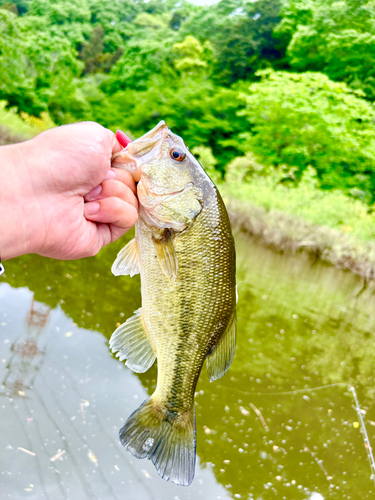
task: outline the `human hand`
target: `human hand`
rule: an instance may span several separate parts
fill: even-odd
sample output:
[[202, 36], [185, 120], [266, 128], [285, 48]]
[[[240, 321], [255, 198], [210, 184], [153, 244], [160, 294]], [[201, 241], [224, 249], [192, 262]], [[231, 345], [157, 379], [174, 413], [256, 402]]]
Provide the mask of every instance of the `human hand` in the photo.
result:
[[0, 230], [0, 258], [4, 260], [27, 253], [34, 253], [59, 259], [75, 259], [94, 255], [104, 246], [118, 239], [135, 224], [138, 216], [138, 205], [134, 180], [128, 172], [110, 167], [112, 154], [122, 149], [114, 134], [95, 122], [84, 122], [51, 129], [26, 142], [0, 148], [0, 177], [2, 182], [0, 198], [1, 225]]

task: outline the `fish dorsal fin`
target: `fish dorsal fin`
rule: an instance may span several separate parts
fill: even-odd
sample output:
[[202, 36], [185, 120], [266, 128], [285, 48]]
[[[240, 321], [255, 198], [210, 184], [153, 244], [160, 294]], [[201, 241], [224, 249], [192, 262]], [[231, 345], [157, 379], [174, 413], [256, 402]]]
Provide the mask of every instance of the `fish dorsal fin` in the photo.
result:
[[173, 242], [171, 235], [169, 230], [165, 230], [156, 236], [154, 235], [153, 239], [155, 246], [156, 252], [159, 262], [161, 269], [167, 278], [172, 282], [176, 279], [178, 271], [178, 261]]
[[156, 355], [156, 350], [151, 343], [151, 341], [146, 329], [142, 314], [141, 308], [136, 311], [134, 315], [116, 329], [111, 338], [109, 343], [111, 351], [118, 357], [121, 361], [126, 359], [126, 365], [134, 371], [139, 373], [147, 371], [155, 361]]
[[124, 275], [129, 275], [132, 277], [140, 272], [139, 257], [138, 246], [135, 237], [118, 253], [116, 260], [112, 266], [112, 272], [115, 276]]
[[211, 382], [220, 378], [227, 372], [232, 362], [234, 355], [236, 343], [236, 314], [234, 313], [227, 328], [213, 353], [208, 356], [206, 363], [210, 382]]

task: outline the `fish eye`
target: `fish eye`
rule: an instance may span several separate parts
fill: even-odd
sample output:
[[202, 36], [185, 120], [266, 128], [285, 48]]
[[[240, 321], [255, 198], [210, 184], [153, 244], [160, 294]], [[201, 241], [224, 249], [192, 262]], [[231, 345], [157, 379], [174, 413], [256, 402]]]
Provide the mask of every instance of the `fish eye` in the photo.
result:
[[173, 148], [170, 152], [171, 157], [175, 160], [180, 162], [184, 160], [187, 154], [179, 149]]

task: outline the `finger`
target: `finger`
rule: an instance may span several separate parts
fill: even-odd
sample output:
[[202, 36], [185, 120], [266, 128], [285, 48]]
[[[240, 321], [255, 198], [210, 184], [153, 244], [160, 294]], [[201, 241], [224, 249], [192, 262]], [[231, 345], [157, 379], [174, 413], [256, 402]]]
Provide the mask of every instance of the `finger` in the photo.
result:
[[111, 168], [110, 171], [115, 173], [115, 179], [123, 183], [129, 187], [133, 192], [135, 195], [136, 193], [136, 185], [131, 173], [123, 169], [115, 168]]
[[101, 248], [115, 241], [123, 235], [132, 228], [124, 228], [117, 226], [113, 224], [97, 223], [87, 220], [87, 225], [89, 237], [85, 237], [85, 241], [86, 247], [79, 256], [79, 258], [91, 256], [95, 255], [99, 252]]
[[115, 179], [119, 181], [124, 183], [126, 185], [136, 194], [136, 185], [134, 180], [131, 174], [127, 171], [123, 169], [115, 168], [110, 168], [104, 180], [111, 180]]
[[96, 225], [96, 240], [98, 244], [94, 245], [95, 250], [92, 250], [92, 254], [94, 255], [103, 247], [115, 241], [121, 237], [127, 232], [128, 232], [130, 228], [121, 228], [112, 224], [105, 224], [100, 223]]
[[[135, 195], [136, 193], [136, 186], [133, 178], [130, 173], [124, 170], [114, 169], [110, 168], [104, 180], [102, 181], [111, 180], [117, 180], [130, 188]], [[90, 191], [84, 197], [86, 201], [92, 201], [96, 197], [102, 192], [102, 187], [100, 183], [99, 185], [94, 188]]]
[[85, 201], [89, 202], [94, 201], [98, 201], [105, 198], [116, 197], [121, 199], [131, 204], [138, 210], [138, 201], [133, 192], [130, 188], [121, 182], [116, 180], [106, 180], [108, 181], [103, 181], [103, 183], [95, 188], [89, 193], [85, 197]]
[[111, 142], [112, 154], [112, 155], [117, 152], [121, 151], [123, 148], [123, 147], [117, 139], [116, 136], [111, 130], [107, 129], [106, 130]]
[[113, 224], [119, 227], [129, 229], [134, 225], [138, 218], [138, 211], [133, 205], [117, 197], [110, 197], [98, 201], [90, 202], [84, 204], [84, 215], [86, 219], [96, 222], [109, 224]]

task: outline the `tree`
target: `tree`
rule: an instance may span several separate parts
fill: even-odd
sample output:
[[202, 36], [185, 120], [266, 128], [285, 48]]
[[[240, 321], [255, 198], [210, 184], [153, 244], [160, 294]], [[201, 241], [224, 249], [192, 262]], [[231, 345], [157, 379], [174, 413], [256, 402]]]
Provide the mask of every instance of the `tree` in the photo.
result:
[[5, 9], [0, 9], [0, 100], [5, 100], [12, 106], [16, 106], [25, 111], [32, 110], [39, 112], [45, 109], [45, 105], [40, 101], [33, 90], [34, 88], [33, 68], [28, 64], [27, 49], [27, 41], [19, 25], [18, 19], [16, 15]]
[[105, 72], [109, 72], [114, 63], [122, 56], [123, 49], [119, 47], [114, 54], [107, 52], [103, 53], [104, 47], [104, 42], [105, 34], [102, 25], [98, 25], [94, 28], [88, 43], [82, 45], [79, 57], [86, 63], [83, 71], [83, 75], [102, 71]]
[[374, 200], [375, 180], [375, 131], [373, 125], [375, 118], [374, 106], [362, 99], [360, 92], [352, 90], [342, 83], [334, 83], [323, 74], [310, 72], [299, 74], [267, 70], [257, 73], [262, 81], [251, 84], [240, 96], [247, 105], [243, 114], [247, 118], [249, 131], [244, 134], [245, 150], [254, 152], [262, 163], [278, 167], [284, 165], [295, 168], [297, 179], [301, 177], [303, 171], [310, 165], [317, 171], [321, 187], [325, 189], [339, 188], [350, 194], [358, 196], [370, 202]]
[[201, 76], [206, 73], [210, 62], [212, 61], [213, 51], [211, 44], [207, 40], [203, 45], [194, 37], [189, 35], [180, 43], [174, 43], [173, 48], [178, 55], [174, 61], [174, 67], [183, 74]]
[[[26, 16], [18, 17], [6, 10], [0, 10], [0, 99], [6, 100], [10, 106], [16, 106], [20, 112], [24, 111], [30, 114], [38, 116], [43, 111], [50, 111], [54, 121], [58, 123], [74, 120], [73, 116], [84, 117], [87, 110], [75, 79], [82, 71], [82, 63], [77, 60], [75, 51], [68, 40], [62, 36], [52, 36], [48, 30], [48, 25], [39, 20], [38, 25], [34, 16]], [[37, 23], [39, 31], [34, 28]]]
[[36, 16], [44, 21], [39, 26], [37, 23], [35, 31], [39, 31], [43, 28], [47, 27], [48, 32], [51, 37], [56, 37], [63, 38], [71, 43], [76, 50], [79, 43], [83, 43], [89, 36], [92, 30], [90, 23], [91, 14], [86, 0], [73, 0], [65, 1], [43, 0], [30, 0], [28, 11], [28, 16]]
[[90, 22], [95, 27], [100, 26], [104, 32], [103, 41], [103, 53], [116, 53], [118, 49], [122, 49], [124, 44], [128, 38], [127, 32], [129, 26], [141, 10], [141, 5], [135, 1], [109, 0], [103, 0], [99, 2], [96, 0], [86, 0], [90, 11], [91, 17]]
[[161, 75], [157, 75], [148, 82], [148, 88], [144, 90], [127, 88], [126, 90], [117, 92], [103, 100], [100, 96], [95, 95], [95, 103], [91, 96], [92, 90], [87, 91], [86, 97], [91, 103], [94, 118], [104, 125], [113, 129], [119, 128], [125, 131], [129, 131], [134, 138], [142, 135], [155, 126], [159, 120], [164, 119], [172, 130], [183, 138], [190, 148], [203, 145], [210, 148], [218, 162], [218, 169], [224, 172], [226, 164], [241, 153], [239, 134], [247, 127], [247, 121], [245, 117], [237, 115], [237, 111], [245, 106], [238, 100], [236, 91], [227, 88], [215, 87], [211, 81], [202, 79], [198, 83], [195, 77], [189, 77], [166, 80]]
[[275, 34], [281, 38], [284, 44], [288, 44], [287, 53], [289, 63], [292, 68], [301, 71], [311, 70], [324, 72], [333, 80], [344, 81], [353, 88], [362, 89], [370, 99], [375, 99], [375, 4], [369, 0], [313, 0], [283, 0], [282, 20], [275, 30]]
[[229, 85], [241, 79], [251, 78], [259, 68], [268, 66], [278, 59], [283, 55], [279, 48], [280, 42], [273, 38], [273, 30], [280, 20], [279, 14], [280, 8], [279, 0], [259, 0], [255, 2], [248, 0], [223, 0], [216, 5], [207, 7], [187, 20], [181, 29], [183, 33], [190, 33], [202, 41], [209, 40], [213, 47], [216, 61], [215, 80], [221, 84]]

